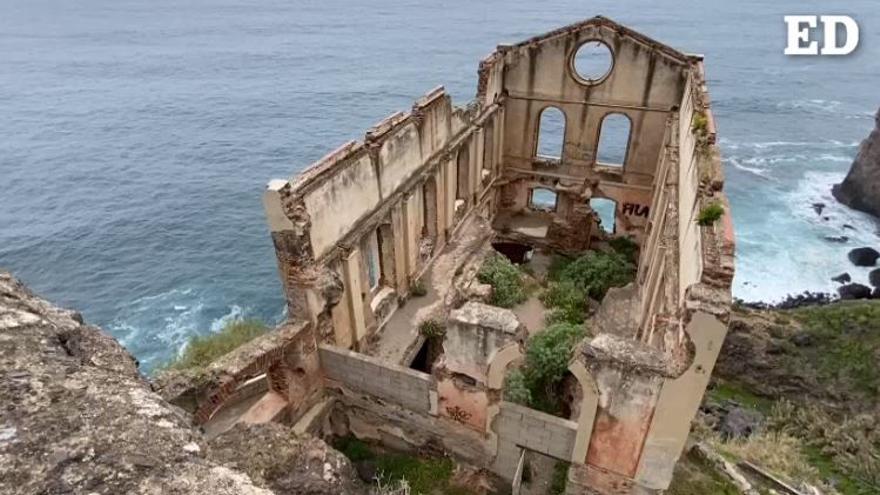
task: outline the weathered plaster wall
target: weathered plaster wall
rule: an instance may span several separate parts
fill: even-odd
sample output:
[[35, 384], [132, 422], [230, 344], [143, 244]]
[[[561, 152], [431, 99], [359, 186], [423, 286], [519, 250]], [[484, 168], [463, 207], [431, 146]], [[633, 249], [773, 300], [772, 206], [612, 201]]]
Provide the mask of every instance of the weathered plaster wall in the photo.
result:
[[322, 344], [320, 348], [322, 370], [326, 378], [337, 382], [352, 390], [361, 392], [393, 402], [415, 412], [427, 413], [432, 410], [431, 393], [434, 389], [433, 380], [430, 375], [379, 360], [366, 355]]
[[[310, 320], [317, 327], [321, 340], [354, 349], [378, 330], [396, 309], [398, 299], [406, 299], [412, 281], [417, 278], [433, 255], [439, 253], [466, 213], [478, 208], [482, 214], [493, 215], [487, 194], [496, 173], [495, 152], [500, 146], [500, 107], [456, 109], [441, 87], [419, 99], [408, 113], [395, 113], [367, 131], [363, 143], [352, 142], [342, 146], [290, 181], [272, 181], [263, 199], [272, 232], [291, 316]], [[371, 286], [371, 266], [381, 273], [378, 286]], [[370, 247], [373, 234], [378, 240], [378, 257]], [[460, 154], [464, 159], [461, 178], [456, 165]], [[484, 168], [485, 155], [489, 157], [489, 169]], [[456, 198], [459, 190], [465, 191], [463, 199]]]
[[494, 429], [498, 437], [497, 455], [492, 466], [493, 471], [507, 479], [511, 479], [516, 470], [523, 448], [567, 462], [571, 460], [578, 429], [577, 423], [508, 402], [501, 402], [499, 414], [495, 418]]

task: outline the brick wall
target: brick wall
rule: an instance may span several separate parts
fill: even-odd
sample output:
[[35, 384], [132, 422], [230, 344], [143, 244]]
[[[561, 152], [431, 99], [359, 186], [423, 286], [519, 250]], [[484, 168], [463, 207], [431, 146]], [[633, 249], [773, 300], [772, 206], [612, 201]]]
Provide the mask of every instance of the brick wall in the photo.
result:
[[578, 425], [572, 421], [550, 415], [509, 402], [502, 402], [499, 413], [494, 422], [494, 429], [498, 437], [498, 453], [492, 470], [504, 477], [512, 476], [516, 471], [522, 448], [537, 452], [564, 461], [571, 461]]
[[430, 392], [434, 387], [433, 381], [430, 375], [397, 365], [391, 364], [369, 356], [327, 345], [321, 345], [319, 349], [322, 369], [326, 378], [339, 382], [348, 388], [392, 402], [412, 411], [424, 413], [430, 412]]

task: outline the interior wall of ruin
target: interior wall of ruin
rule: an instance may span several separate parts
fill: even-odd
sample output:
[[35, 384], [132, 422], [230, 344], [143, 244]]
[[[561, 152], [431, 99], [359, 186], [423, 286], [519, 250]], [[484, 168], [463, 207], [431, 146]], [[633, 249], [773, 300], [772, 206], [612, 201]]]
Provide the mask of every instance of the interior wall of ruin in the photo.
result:
[[[574, 210], [565, 203], [587, 203], [591, 197], [611, 199], [616, 202], [615, 232], [641, 240], [651, 204], [652, 181], [665, 144], [665, 126], [670, 114], [680, 105], [685, 88], [689, 63], [669, 53], [669, 49], [615, 24], [595, 20], [585, 25], [575, 25], [511, 46], [502, 46], [481, 64], [481, 97], [487, 100], [504, 94], [505, 112], [503, 161], [506, 175], [510, 182], [505, 191], [506, 200], [502, 208], [528, 214], [528, 195], [534, 187], [548, 187], [560, 193], [560, 206], [554, 216], [561, 219]], [[604, 166], [596, 160], [602, 123], [610, 115], [624, 115], [630, 121], [630, 134], [626, 158], [622, 168]], [[573, 66], [573, 59], [583, 42], [599, 40], [613, 53], [613, 66], [608, 76], [598, 82], [587, 84], [577, 76]], [[566, 119], [561, 160], [551, 161], [540, 158], [537, 153], [541, 116], [548, 107], [562, 111]], [[581, 222], [583, 217], [570, 220]]]
[[483, 109], [456, 109], [441, 87], [417, 101], [410, 112], [393, 114], [369, 130], [363, 142], [351, 142], [334, 151], [291, 180], [272, 181], [263, 198], [277, 254], [291, 317], [309, 319], [319, 330], [322, 340], [347, 348], [356, 347], [381, 326], [408, 295], [411, 284], [449, 240], [465, 216], [475, 211], [490, 218], [496, 205], [491, 187], [498, 172], [503, 140], [503, 113], [498, 103]]

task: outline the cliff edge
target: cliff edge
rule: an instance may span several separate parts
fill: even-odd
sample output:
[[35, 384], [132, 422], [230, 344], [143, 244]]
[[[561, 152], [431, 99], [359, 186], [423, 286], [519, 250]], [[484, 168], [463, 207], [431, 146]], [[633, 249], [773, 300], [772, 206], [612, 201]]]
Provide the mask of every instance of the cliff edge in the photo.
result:
[[834, 186], [832, 192], [835, 198], [842, 203], [852, 208], [880, 217], [880, 111], [879, 109], [875, 119], [875, 128], [871, 133], [862, 143], [858, 154], [848, 174], [843, 182]]
[[257, 425], [250, 431], [235, 430], [237, 437], [208, 442], [192, 425], [190, 415], [161, 399], [139, 373], [136, 361], [118, 342], [98, 328], [84, 324], [80, 314], [58, 308], [37, 297], [8, 273], [0, 271], [0, 494], [56, 493], [266, 495], [274, 493], [301, 493], [300, 487], [313, 494], [363, 493], [347, 460], [317, 438], [294, 436], [289, 428], [279, 425]]

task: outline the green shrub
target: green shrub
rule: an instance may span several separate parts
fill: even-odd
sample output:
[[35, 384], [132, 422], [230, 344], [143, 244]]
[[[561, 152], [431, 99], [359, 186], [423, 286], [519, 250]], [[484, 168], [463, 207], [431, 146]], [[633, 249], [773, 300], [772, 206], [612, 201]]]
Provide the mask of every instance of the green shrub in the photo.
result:
[[493, 255], [486, 260], [478, 272], [477, 278], [482, 283], [490, 285], [494, 288], [490, 304], [505, 308], [510, 308], [525, 301], [527, 297], [520, 271], [505, 257], [501, 255]]
[[697, 112], [693, 114], [692, 124], [692, 128], [693, 132], [699, 136], [704, 135], [708, 133], [708, 116], [703, 112]]
[[701, 226], [711, 226], [716, 222], [724, 215], [725, 211], [724, 207], [718, 202], [714, 202], [702, 208], [699, 213], [696, 221]]
[[444, 338], [446, 333], [446, 327], [440, 321], [433, 319], [428, 319], [420, 322], [418, 329], [420, 334], [426, 338], [434, 340]]
[[585, 316], [587, 294], [586, 291], [578, 287], [572, 281], [563, 281], [561, 282], [552, 282], [548, 287], [541, 295], [540, 299], [545, 306], [552, 309], [545, 318], [547, 324], [565, 322], [575, 324], [583, 323]]
[[521, 369], [514, 369], [509, 372], [505, 380], [504, 387], [504, 400], [526, 406], [530, 405], [532, 401], [531, 393], [527, 385], [524, 373]]
[[601, 301], [609, 288], [622, 286], [632, 281], [635, 273], [635, 266], [619, 253], [589, 252], [569, 263], [559, 271], [556, 280], [558, 282], [569, 282], [593, 299]]
[[424, 297], [428, 291], [422, 279], [416, 279], [412, 284], [410, 292], [412, 296], [417, 297]]
[[175, 359], [161, 367], [161, 369], [181, 370], [188, 369], [199, 369], [204, 368], [220, 357], [234, 350], [244, 344], [268, 332], [268, 327], [263, 323], [257, 320], [236, 320], [226, 324], [219, 332], [203, 336], [193, 337], [186, 346], [182, 354]]
[[622, 237], [616, 237], [610, 240], [609, 244], [615, 252], [619, 253], [627, 259], [633, 264], [637, 263], [640, 249], [639, 245], [629, 236]]
[[583, 326], [566, 323], [556, 323], [528, 340], [522, 369], [509, 373], [506, 385], [505, 398], [551, 414], [559, 414], [562, 406], [560, 388], [577, 345], [587, 332]]
[[564, 495], [566, 491], [568, 475], [569, 463], [561, 461], [558, 461], [554, 466], [553, 473], [548, 491], [548, 495]]

